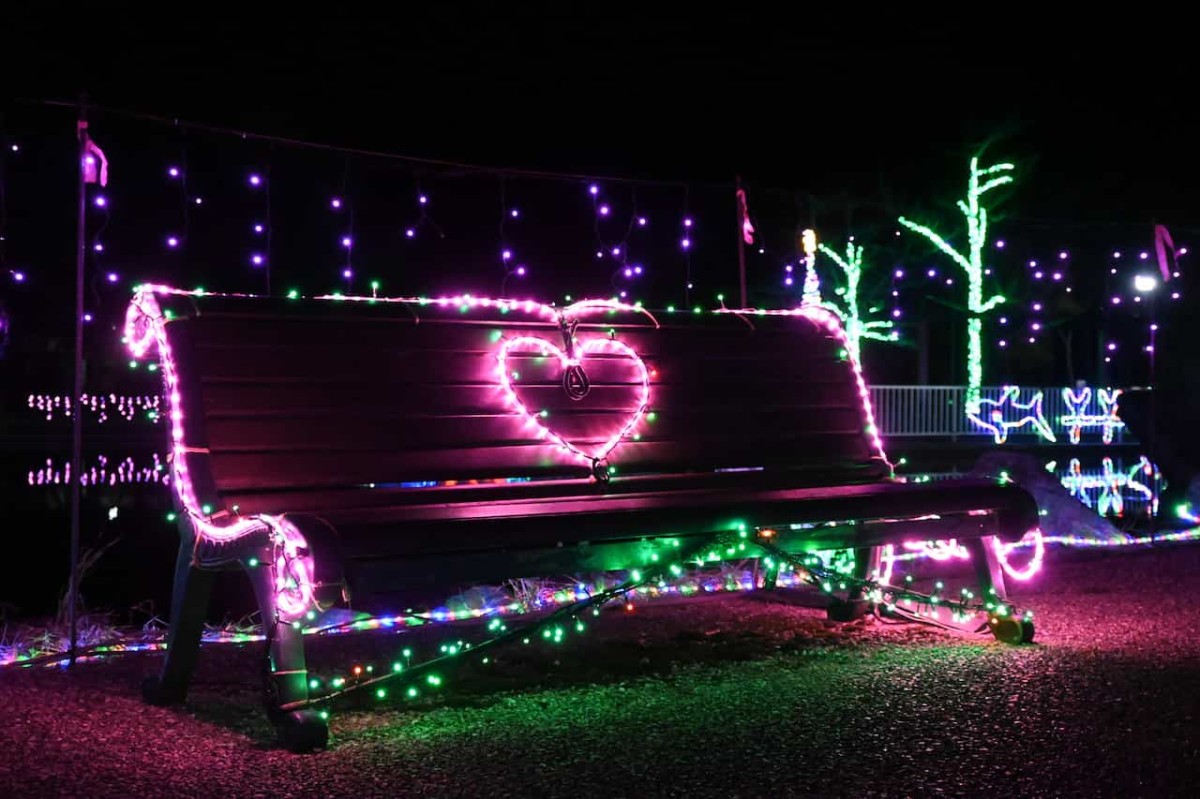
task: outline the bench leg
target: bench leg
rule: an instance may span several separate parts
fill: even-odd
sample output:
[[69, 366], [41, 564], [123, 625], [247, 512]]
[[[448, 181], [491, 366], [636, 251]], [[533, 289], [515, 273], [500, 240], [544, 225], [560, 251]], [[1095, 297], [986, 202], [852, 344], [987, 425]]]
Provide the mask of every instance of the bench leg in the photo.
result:
[[[974, 567], [981, 594], [984, 600], [1006, 605], [1008, 601], [1003, 568], [995, 554], [993, 537], [970, 539], [964, 545], [969, 553]], [[987, 626], [997, 640], [1011, 644], [1032, 643], [1035, 632], [1032, 620], [1015, 616], [1009, 605], [1005, 615], [989, 614]]]
[[305, 701], [310, 697], [302, 630], [278, 619], [271, 551], [265, 548], [257, 557], [258, 565], [246, 568], [258, 601], [263, 629], [267, 639], [267, 648], [264, 681], [264, 699], [267, 713], [276, 728], [281, 744], [290, 751], [299, 753], [324, 748], [328, 740], [327, 726], [316, 711], [307, 709], [289, 711], [281, 709], [286, 705]]
[[[862, 588], [853, 588], [847, 592], [846, 598], [831, 597], [826, 616], [832, 621], [847, 622], [862, 618], [870, 609], [871, 604]], [[880, 567], [882, 553], [882, 547], [875, 547], [854, 548], [854, 577], [858, 579], [871, 579]]]
[[772, 558], [770, 565], [764, 565], [762, 560], [757, 561], [755, 569], [756, 573], [761, 570], [762, 578], [762, 590], [767, 591], [774, 591], [778, 585], [778, 579], [780, 571], [780, 564]]
[[989, 537], [966, 540], [963, 545], [970, 554], [981, 596], [987, 601], [1007, 602], [1007, 594], [1003, 569], [995, 555], [992, 544], [993, 538]]
[[185, 700], [189, 681], [197, 659], [205, 615], [208, 607], [214, 574], [193, 564], [193, 536], [187, 522], [183, 522], [185, 528], [182, 532], [174, 579], [167, 653], [160, 674], [147, 677], [142, 686], [143, 699], [150, 704], [162, 706], [181, 703]]

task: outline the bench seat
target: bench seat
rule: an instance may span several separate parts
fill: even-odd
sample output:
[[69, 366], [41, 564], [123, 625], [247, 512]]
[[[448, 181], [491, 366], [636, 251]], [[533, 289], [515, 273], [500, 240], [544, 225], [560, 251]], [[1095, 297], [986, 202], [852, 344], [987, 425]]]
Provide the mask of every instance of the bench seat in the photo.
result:
[[[854, 548], [867, 570], [882, 545], [939, 538], [1018, 540], [1037, 524], [1037, 505], [1017, 486], [970, 479], [913, 485], [895, 480], [876, 430], [863, 380], [835, 316], [813, 306], [786, 312], [655, 313], [614, 302], [584, 302], [561, 308], [526, 301], [321, 298], [295, 301], [198, 293], [143, 285], [130, 305], [124, 338], [135, 356], [158, 352], [169, 410], [172, 477], [182, 532], [168, 660], [146, 695], [157, 702], [181, 701], [192, 668], [212, 570], [243, 567], [255, 587], [271, 647], [272, 696], [294, 704], [307, 696], [302, 639], [292, 623], [334, 599], [362, 607], [369, 597], [519, 577], [636, 568], [662, 537], [699, 540], [737, 524], [773, 531], [775, 545], [788, 552]], [[1003, 584], [994, 564], [981, 573], [1002, 597]]]

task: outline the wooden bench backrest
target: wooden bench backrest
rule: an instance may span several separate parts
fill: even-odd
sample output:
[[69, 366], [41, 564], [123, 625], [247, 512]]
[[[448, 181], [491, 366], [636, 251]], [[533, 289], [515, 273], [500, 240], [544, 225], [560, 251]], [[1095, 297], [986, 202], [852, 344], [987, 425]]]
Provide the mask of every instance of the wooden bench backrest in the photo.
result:
[[[862, 385], [831, 317], [819, 311], [805, 315], [657, 312], [653, 318], [631, 309], [579, 311], [575, 342], [585, 352], [579, 363], [591, 384], [583, 399], [571, 399], [562, 381], [564, 338], [560, 322], [542, 306], [497, 307], [459, 299], [445, 303], [285, 300], [163, 294], [157, 298], [169, 319], [164, 325], [178, 379], [189, 471], [199, 500], [218, 508], [233, 507], [241, 495], [256, 495], [255, 511], [285, 512], [296, 493], [387, 485], [531, 479], [524, 488], [536, 495], [539, 478], [591, 479], [593, 457], [638, 411], [644, 398], [642, 367], [624, 349], [635, 351], [645, 365], [649, 395], [641, 418], [606, 458], [616, 475], [701, 473], [719, 470], [793, 471], [797, 485], [835, 485], [879, 480], [888, 474], [866, 407]], [[508, 352], [501, 377], [500, 352], [507, 344]]]

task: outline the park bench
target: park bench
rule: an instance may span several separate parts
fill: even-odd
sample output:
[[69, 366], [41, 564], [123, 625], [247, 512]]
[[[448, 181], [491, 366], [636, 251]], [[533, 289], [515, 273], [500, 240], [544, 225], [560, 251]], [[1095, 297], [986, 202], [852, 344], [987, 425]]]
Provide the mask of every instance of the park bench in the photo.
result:
[[[818, 307], [786, 312], [655, 312], [609, 302], [585, 302], [558, 309], [537, 303], [455, 297], [432, 300], [353, 298], [275, 299], [220, 295], [143, 285], [126, 314], [125, 343], [138, 356], [157, 353], [166, 391], [172, 482], [181, 529], [167, 656], [162, 671], [143, 686], [147, 702], [181, 703], [195, 662], [214, 571], [244, 568], [255, 590], [269, 646], [268, 706], [286, 746], [298, 751], [325, 745], [325, 724], [304, 706], [309, 690], [299, 619], [338, 600], [360, 606], [369, 597], [524, 577], [630, 569], [648, 562], [661, 535], [677, 546], [738, 525], [769, 536], [775, 553], [852, 548], [859, 578], [873, 575], [883, 544], [953, 537], [971, 550], [982, 586], [1004, 599], [1003, 579], [984, 537], [1015, 543], [1038, 522], [1032, 497], [1017, 486], [975, 479], [916, 484], [895, 481], [877, 435], [864, 384], [835, 317]], [[832, 600], [830, 615], [840, 620], [860, 616], [869, 603], [860, 587]]]

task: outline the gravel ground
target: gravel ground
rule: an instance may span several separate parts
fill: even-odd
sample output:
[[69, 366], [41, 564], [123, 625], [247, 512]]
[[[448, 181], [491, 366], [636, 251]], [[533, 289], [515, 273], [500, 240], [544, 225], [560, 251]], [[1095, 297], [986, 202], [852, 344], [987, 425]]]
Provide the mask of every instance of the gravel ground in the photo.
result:
[[[1200, 570], [1200, 546], [1118, 553], [1052, 553], [1038, 585], [1015, 592], [1019, 602], [1037, 612], [1038, 644], [1011, 648], [983, 638], [871, 621], [831, 627], [818, 611], [790, 593], [724, 597], [603, 616], [588, 635], [561, 648], [519, 647], [497, 650], [493, 666], [456, 671], [435, 701], [415, 706], [349, 704], [334, 710], [332, 751], [296, 757], [278, 749], [256, 703], [257, 645], [206, 648], [189, 703], [182, 709], [150, 708], [138, 699], [139, 678], [157, 667], [160, 655], [142, 654], [80, 665], [73, 673], [44, 668], [0, 671], [0, 796], [154, 797], [647, 796], [1196, 796], [1200, 777], [1200, 618], [1186, 589]], [[321, 641], [311, 659], [318, 670], [395, 651], [409, 641], [381, 633]]]

